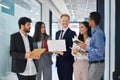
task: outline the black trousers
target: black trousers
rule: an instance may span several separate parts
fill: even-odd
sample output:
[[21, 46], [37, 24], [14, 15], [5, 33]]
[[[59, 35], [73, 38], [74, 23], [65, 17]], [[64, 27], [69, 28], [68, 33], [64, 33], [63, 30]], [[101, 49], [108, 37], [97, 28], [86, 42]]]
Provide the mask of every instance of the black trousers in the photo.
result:
[[73, 76], [72, 78], [73, 74], [73, 67], [71, 66], [67, 67], [61, 66], [63, 67], [57, 67], [57, 71], [59, 80], [73, 80]]
[[18, 80], [36, 80], [36, 75], [30, 76], [25, 76], [18, 74], [17, 73]]

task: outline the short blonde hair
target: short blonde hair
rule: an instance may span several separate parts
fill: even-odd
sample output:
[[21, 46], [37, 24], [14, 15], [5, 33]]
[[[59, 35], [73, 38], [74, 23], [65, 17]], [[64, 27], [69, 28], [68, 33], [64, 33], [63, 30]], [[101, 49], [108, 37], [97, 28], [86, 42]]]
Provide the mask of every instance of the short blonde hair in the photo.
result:
[[70, 21], [70, 16], [67, 14], [62, 14], [60, 17], [60, 19], [64, 16], [69, 18]]

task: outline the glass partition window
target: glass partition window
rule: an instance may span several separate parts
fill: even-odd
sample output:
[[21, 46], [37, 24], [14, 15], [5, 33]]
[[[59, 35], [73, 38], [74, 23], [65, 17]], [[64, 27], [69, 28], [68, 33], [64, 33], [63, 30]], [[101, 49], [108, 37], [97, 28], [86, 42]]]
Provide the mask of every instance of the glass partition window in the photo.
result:
[[70, 23], [69, 25], [70, 29], [71, 29], [76, 32], [77, 36], [79, 35], [79, 23]]
[[52, 28], [51, 26], [52, 30], [52, 39], [55, 40], [55, 37], [56, 33], [60, 28], [59, 19], [56, 18], [56, 16], [52, 15]]
[[31, 18], [32, 20], [31, 30], [30, 35], [32, 36], [34, 32], [34, 27], [36, 22], [41, 20], [41, 4], [36, 0], [0, 0], [0, 80], [15, 80], [13, 79], [7, 78], [11, 73], [11, 58], [9, 54], [10, 38], [10, 34], [14, 33], [18, 31], [19, 31], [18, 23], [18, 19], [25, 16]]

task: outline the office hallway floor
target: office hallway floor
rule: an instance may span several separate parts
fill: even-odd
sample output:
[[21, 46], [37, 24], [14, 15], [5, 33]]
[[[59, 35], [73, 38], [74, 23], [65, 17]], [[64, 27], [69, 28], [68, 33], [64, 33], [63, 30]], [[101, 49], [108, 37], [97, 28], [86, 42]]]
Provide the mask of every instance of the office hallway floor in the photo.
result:
[[[56, 55], [54, 53], [52, 56], [53, 65], [52, 66], [52, 80], [58, 80], [57, 71], [56, 66], [55, 68], [56, 63], [55, 65], [56, 61]], [[16, 74], [11, 72], [8, 72], [6, 77], [0, 78], [0, 80], [18, 80]], [[43, 80], [43, 76], [42, 79]]]
[[[53, 64], [52, 67], [52, 80], [58, 80], [57, 69], [55, 65], [56, 65], [56, 54], [53, 54], [52, 57]], [[16, 74], [11, 72], [8, 72], [6, 77], [0, 78], [0, 80], [18, 80]], [[42, 79], [43, 80], [43, 76]], [[74, 79], [73, 78], [73, 80], [74, 80]]]

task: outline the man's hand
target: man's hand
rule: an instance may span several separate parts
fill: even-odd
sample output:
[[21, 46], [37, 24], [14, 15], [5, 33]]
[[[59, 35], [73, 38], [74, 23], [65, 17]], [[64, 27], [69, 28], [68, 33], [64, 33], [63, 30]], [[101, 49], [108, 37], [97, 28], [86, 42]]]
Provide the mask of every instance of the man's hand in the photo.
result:
[[31, 52], [27, 52], [26, 54], [25, 52], [25, 57], [26, 59], [31, 58]]
[[80, 48], [86, 49], [84, 48], [86, 48], [86, 44], [84, 43], [79, 43]]

